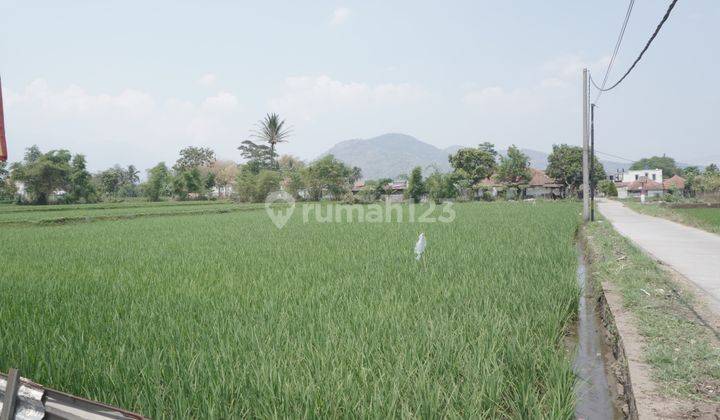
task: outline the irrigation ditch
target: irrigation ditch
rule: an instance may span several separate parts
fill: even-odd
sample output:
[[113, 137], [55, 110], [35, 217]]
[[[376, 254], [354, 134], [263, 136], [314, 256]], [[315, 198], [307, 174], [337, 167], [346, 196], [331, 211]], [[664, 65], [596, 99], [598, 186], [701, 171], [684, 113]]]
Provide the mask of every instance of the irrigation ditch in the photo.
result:
[[578, 258], [577, 280], [580, 287], [578, 307], [578, 316], [570, 344], [575, 350], [573, 364], [573, 369], [578, 378], [575, 391], [577, 403], [575, 413], [576, 417], [582, 419], [612, 419], [637, 418], [634, 401], [632, 394], [625, 391], [624, 383], [630, 381], [625, 379], [629, 377], [622, 368], [624, 359], [617, 356], [624, 354], [621, 340], [619, 350], [613, 343], [619, 342], [613, 339], [613, 325], [606, 324], [603, 314], [603, 293], [590, 279], [584, 241], [581, 237], [577, 242]]

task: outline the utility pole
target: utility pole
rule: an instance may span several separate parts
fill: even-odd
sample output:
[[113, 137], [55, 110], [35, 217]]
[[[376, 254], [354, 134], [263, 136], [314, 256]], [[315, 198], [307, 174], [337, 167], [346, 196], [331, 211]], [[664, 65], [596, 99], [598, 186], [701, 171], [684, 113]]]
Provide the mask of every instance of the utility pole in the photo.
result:
[[594, 205], [595, 191], [596, 187], [594, 177], [593, 178], [594, 172], [595, 157], [594, 148], [594, 115], [595, 105], [593, 102], [590, 106], [590, 166], [589, 170], [590, 174], [590, 197], [591, 201], [590, 206], [590, 220], [593, 221], [595, 220], [594, 213]]
[[3, 107], [2, 96], [2, 92], [1, 79], [0, 82], [0, 161], [6, 161], [8, 157], [4, 124]]
[[590, 196], [589, 176], [589, 155], [588, 116], [588, 93], [588, 72], [587, 68], [583, 68], [583, 103], [582, 107], [583, 111], [583, 151], [582, 155], [583, 175], [583, 220], [586, 222], [590, 220], [589, 200]]

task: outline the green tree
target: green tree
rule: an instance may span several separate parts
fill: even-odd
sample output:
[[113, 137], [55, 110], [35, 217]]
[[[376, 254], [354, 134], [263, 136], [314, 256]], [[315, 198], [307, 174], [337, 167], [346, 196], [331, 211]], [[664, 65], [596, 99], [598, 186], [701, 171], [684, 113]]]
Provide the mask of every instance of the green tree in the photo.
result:
[[138, 169], [133, 165], [128, 165], [126, 169], [121, 171], [121, 180], [120, 187], [118, 193], [121, 197], [135, 197], [138, 195], [139, 173]]
[[720, 192], [720, 172], [710, 171], [706, 171], [702, 175], [695, 177], [693, 185], [694, 191], [697, 193], [716, 193]]
[[173, 168], [178, 172], [185, 172], [194, 169], [210, 165], [216, 161], [215, 153], [211, 148], [189, 146], [180, 150], [180, 156]]
[[296, 199], [300, 199], [300, 191], [305, 187], [301, 171], [297, 170], [295, 170], [285, 173], [284, 183], [285, 191]]
[[696, 166], [689, 166], [683, 169], [682, 170], [682, 176], [686, 178], [693, 176], [696, 176], [701, 174], [701, 173], [700, 169]]
[[713, 163], [712, 163], [706, 167], [704, 171], [704, 174], [716, 174], [720, 173], [720, 172], [717, 165]]
[[216, 186], [217, 185], [216, 181], [216, 177], [215, 173], [212, 172], [208, 172], [205, 176], [204, 183], [204, 187], [205, 191], [209, 194]]
[[186, 182], [185, 173], [177, 173], [173, 176], [172, 176], [170, 181], [172, 193], [178, 200], [183, 201], [188, 199], [189, 194]]
[[279, 170], [283, 173], [288, 173], [294, 171], [298, 171], [304, 168], [306, 164], [301, 160], [294, 156], [285, 154], [279, 157], [278, 162]]
[[519, 185], [528, 183], [532, 177], [529, 168], [529, 157], [523, 153], [514, 145], [508, 147], [507, 156], [501, 156], [497, 171], [497, 176], [499, 181], [512, 185]]
[[133, 197], [138, 195], [137, 187], [139, 182], [138, 171], [133, 165], [129, 165], [126, 169], [117, 164], [112, 167], [96, 174], [93, 178], [98, 190], [105, 196], [110, 196], [114, 198], [123, 197]]
[[285, 125], [285, 121], [280, 119], [279, 115], [272, 113], [267, 115], [264, 119], [258, 122], [258, 128], [254, 132], [254, 137], [268, 144], [270, 148], [271, 154], [275, 159], [275, 151], [277, 144], [286, 142], [291, 132]]
[[26, 193], [31, 203], [36, 204], [47, 204], [50, 196], [56, 191], [66, 189], [68, 185], [68, 179], [71, 172], [71, 168], [70, 164], [71, 158], [69, 151], [65, 150], [53, 150], [44, 154], [40, 150], [37, 146], [31, 146], [27, 151], [22, 162], [17, 162], [12, 165], [11, 177], [15, 180], [24, 183]]
[[425, 185], [423, 181], [421, 167], [417, 166], [411, 172], [408, 182], [408, 186], [406, 194], [414, 203], [419, 203], [423, 194], [425, 193]]
[[246, 140], [237, 148], [241, 151], [241, 155], [246, 161], [245, 167], [254, 174], [258, 174], [262, 169], [274, 169], [276, 154], [269, 146], [255, 144], [252, 141]]
[[98, 201], [95, 188], [91, 181], [91, 174], [87, 171], [85, 155], [76, 154], [72, 160], [67, 193], [69, 201], [74, 202], [82, 202], [89, 203]]
[[449, 156], [449, 161], [455, 172], [459, 176], [469, 181], [473, 185], [492, 175], [496, 169], [497, 165], [496, 161], [497, 155], [493, 144], [486, 142], [481, 144], [478, 148], [464, 148], [459, 150], [454, 154]]
[[247, 164], [241, 166], [235, 182], [236, 186], [235, 191], [239, 200], [243, 202], [250, 202], [254, 201], [257, 194], [257, 175]]
[[10, 177], [10, 173], [7, 167], [7, 162], [3, 161], [0, 161], [0, 200], [12, 200], [16, 192], [16, 189]]
[[282, 184], [285, 191], [296, 199], [300, 199], [300, 191], [304, 188], [304, 184], [302, 172], [305, 167], [305, 163], [298, 158], [290, 155], [282, 155], [278, 160], [278, 167], [282, 177]]
[[[582, 148], [577, 146], [572, 146], [565, 144], [553, 145], [553, 150], [548, 159], [548, 165], [546, 169], [546, 174], [551, 178], [564, 185], [567, 193], [574, 194], [582, 184], [583, 180], [582, 173]], [[592, 182], [595, 184], [606, 177], [603, 166], [598, 160], [594, 160], [593, 170], [590, 174]]]
[[122, 182], [122, 175], [120, 167], [116, 165], [115, 167], [105, 170], [101, 172], [96, 176], [97, 182], [103, 195], [112, 196], [117, 196]]
[[170, 177], [169, 170], [163, 161], [148, 171], [148, 179], [145, 185], [144, 192], [150, 201], [158, 201], [162, 195], [166, 194], [169, 188], [168, 183]]
[[446, 199], [453, 198], [457, 195], [457, 191], [455, 187], [454, 176], [453, 174], [444, 174], [439, 172], [435, 172], [426, 179], [425, 183], [428, 195], [435, 203], [439, 204]]
[[260, 172], [257, 177], [257, 182], [255, 194], [255, 201], [260, 202], [264, 202], [267, 196], [271, 193], [279, 190], [282, 177], [278, 171], [270, 170], [265, 169]]
[[654, 156], [647, 158], [640, 159], [639, 161], [633, 163], [630, 168], [632, 170], [655, 169], [661, 169], [664, 178], [669, 178], [676, 174], [679, 175], [682, 173], [682, 169], [678, 168], [674, 159], [663, 155], [664, 156]]
[[194, 168], [179, 174], [183, 179], [187, 194], [192, 193], [200, 195], [203, 195], [204, 191], [204, 183], [199, 168]]
[[350, 175], [350, 183], [354, 184], [356, 182], [361, 180], [362, 178], [362, 172], [361, 168], [355, 166], [351, 168]]
[[606, 179], [603, 179], [598, 184], [598, 190], [606, 196], [609, 197], [617, 197], [618, 193], [616, 186], [614, 182]]
[[311, 199], [318, 200], [324, 196], [325, 192], [331, 194], [334, 199], [338, 199], [344, 195], [349, 191], [350, 181], [352, 177], [352, 169], [336, 158], [332, 155], [327, 155], [310, 164], [303, 172], [305, 184], [308, 189]]

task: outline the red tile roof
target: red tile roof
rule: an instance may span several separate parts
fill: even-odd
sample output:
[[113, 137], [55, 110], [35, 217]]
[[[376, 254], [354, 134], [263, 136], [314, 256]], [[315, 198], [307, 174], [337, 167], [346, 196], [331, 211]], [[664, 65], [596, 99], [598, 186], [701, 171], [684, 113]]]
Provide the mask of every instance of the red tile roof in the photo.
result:
[[560, 185], [555, 182], [552, 178], [548, 177], [544, 171], [534, 168], [530, 168], [531, 174], [532, 174], [532, 178], [529, 183], [529, 186], [534, 187], [538, 187], [542, 186], [547, 187], [560, 187]]
[[627, 186], [628, 191], [639, 191], [644, 190], [648, 191], [653, 190], [658, 190], [663, 191], [663, 185], [657, 182], [650, 180], [636, 180], [632, 182]]
[[351, 189], [351, 191], [356, 192], [360, 191], [365, 185], [365, 182], [363, 181], [358, 181], [356, 182], [355, 182]]
[[500, 185], [498, 181], [494, 179], [493, 180], [494, 176], [493, 178], [486, 178], [477, 183], [477, 185], [488, 187], [498, 186]]
[[673, 187], [679, 189], [684, 189], [685, 187], [685, 179], [677, 175], [674, 175], [674, 176], [668, 179], [663, 181], [663, 187], [665, 190], [669, 190]]
[[[534, 168], [530, 168], [531, 175], [532, 177], [528, 184], [529, 187], [541, 187], [554, 188], [561, 187], [561, 185], [556, 183], [552, 178], [548, 177], [544, 171]], [[494, 175], [478, 182], [475, 186], [490, 187], [495, 187], [506, 186], [506, 183], [498, 181], [496, 175]]]

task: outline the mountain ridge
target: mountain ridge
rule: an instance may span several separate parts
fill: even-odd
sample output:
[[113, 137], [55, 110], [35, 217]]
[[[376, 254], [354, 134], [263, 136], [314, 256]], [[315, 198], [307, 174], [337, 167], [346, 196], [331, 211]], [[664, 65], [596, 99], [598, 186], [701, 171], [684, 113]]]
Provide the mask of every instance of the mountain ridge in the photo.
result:
[[[440, 148], [403, 133], [387, 133], [368, 139], [361, 139], [357, 138], [340, 141], [320, 156], [331, 154], [348, 165], [362, 168], [363, 179], [395, 178], [403, 174], [408, 174], [415, 166], [420, 166], [424, 172], [435, 169], [441, 172], [448, 172], [452, 170], [448, 159], [449, 155], [462, 148], [471, 146], [452, 145], [445, 148]], [[521, 148], [520, 150], [530, 158], [530, 167], [545, 170], [547, 166], [548, 153], [536, 150]], [[613, 173], [618, 170], [627, 169], [631, 164], [601, 160], [607, 173]], [[498, 154], [505, 155], [507, 150], [499, 150]]]

